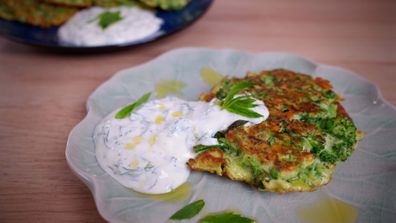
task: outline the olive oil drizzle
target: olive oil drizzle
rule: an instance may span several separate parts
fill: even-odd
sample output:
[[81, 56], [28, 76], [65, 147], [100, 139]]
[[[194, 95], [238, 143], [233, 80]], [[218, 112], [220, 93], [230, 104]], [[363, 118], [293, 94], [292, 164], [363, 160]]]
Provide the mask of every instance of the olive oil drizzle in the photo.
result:
[[181, 94], [182, 89], [187, 85], [182, 81], [177, 80], [173, 80], [171, 81], [162, 81], [156, 84], [155, 86], [155, 90], [157, 98], [163, 98], [166, 96], [171, 94], [180, 96]]
[[204, 82], [210, 87], [212, 87], [221, 81], [225, 76], [217, 72], [213, 69], [208, 67], [205, 67], [201, 69], [200, 74], [201, 77]]
[[312, 204], [305, 207], [300, 208], [297, 213], [302, 222], [307, 223], [315, 223], [319, 222], [324, 223], [355, 223], [358, 215], [358, 209], [351, 205], [347, 203], [337, 199], [327, 196], [325, 196], [320, 198]]
[[176, 203], [184, 201], [190, 197], [192, 193], [192, 186], [190, 183], [186, 182], [178, 187], [172, 191], [168, 193], [160, 194], [148, 194], [136, 192], [137, 193], [142, 196], [165, 202]]

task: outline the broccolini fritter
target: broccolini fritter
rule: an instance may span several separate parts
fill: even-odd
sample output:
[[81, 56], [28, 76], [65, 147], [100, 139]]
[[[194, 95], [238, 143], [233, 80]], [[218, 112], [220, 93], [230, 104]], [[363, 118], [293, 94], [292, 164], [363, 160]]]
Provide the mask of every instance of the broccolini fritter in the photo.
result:
[[225, 79], [212, 89], [210, 93], [201, 95], [202, 100], [209, 101], [214, 98], [223, 99], [231, 88], [236, 82], [247, 81], [255, 83], [255, 85], [240, 92], [244, 94], [248, 93], [264, 102], [270, 112], [269, 118], [261, 123], [253, 126], [243, 126], [244, 122], [240, 122], [215, 135], [219, 142], [219, 146], [213, 146], [204, 151], [199, 153], [195, 159], [190, 159], [188, 163], [189, 167], [194, 170], [205, 171], [230, 178], [232, 180], [241, 181], [261, 189], [273, 192], [312, 191], [329, 182], [338, 162], [345, 161], [353, 152], [361, 135], [340, 103], [341, 99], [332, 89], [330, 82], [319, 77], [314, 78], [308, 75], [297, 73], [288, 70], [279, 69], [257, 73], [248, 73], [245, 78], [233, 78]]

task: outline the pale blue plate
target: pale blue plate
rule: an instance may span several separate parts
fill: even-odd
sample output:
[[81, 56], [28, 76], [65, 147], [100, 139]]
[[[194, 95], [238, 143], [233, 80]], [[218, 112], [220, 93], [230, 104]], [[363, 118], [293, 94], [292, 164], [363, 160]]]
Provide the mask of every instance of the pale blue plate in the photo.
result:
[[[120, 71], [94, 91], [87, 101], [87, 115], [70, 133], [66, 150], [66, 158], [73, 171], [85, 182], [92, 192], [99, 212], [107, 220], [113, 222], [155, 223], [164, 222], [177, 210], [187, 204], [198, 199], [204, 199], [207, 204], [200, 214], [189, 222], [195, 222], [208, 213], [226, 210], [236, 210], [247, 216], [252, 216], [260, 223], [303, 222], [298, 214], [298, 208], [308, 207], [323, 197], [335, 198], [358, 209], [357, 222], [367, 223], [371, 222], [382, 223], [396, 222], [396, 109], [384, 100], [377, 88], [370, 82], [347, 70], [313, 62], [300, 56], [284, 53], [266, 53], [254, 54], [233, 50], [217, 50], [194, 48], [185, 48], [171, 51], [143, 65]], [[172, 203], [143, 196], [120, 185], [100, 167], [96, 161], [94, 143], [92, 137], [95, 127], [106, 114], [119, 107], [137, 99], [144, 92], [155, 91], [155, 86], [165, 81], [178, 81], [185, 84], [180, 96], [185, 99], [196, 100], [200, 93], [210, 89], [201, 78], [200, 72], [205, 66], [224, 74], [241, 77], [248, 71], [259, 71], [265, 69], [284, 68], [326, 78], [331, 81], [336, 91], [345, 98], [343, 104], [361, 131], [365, 132], [365, 137], [359, 144], [357, 149], [347, 161], [339, 164], [329, 184], [314, 192], [280, 194], [258, 191], [248, 186], [209, 174], [193, 172], [187, 181], [193, 186], [191, 196], [180, 202]], [[338, 211], [336, 206], [328, 208]]]

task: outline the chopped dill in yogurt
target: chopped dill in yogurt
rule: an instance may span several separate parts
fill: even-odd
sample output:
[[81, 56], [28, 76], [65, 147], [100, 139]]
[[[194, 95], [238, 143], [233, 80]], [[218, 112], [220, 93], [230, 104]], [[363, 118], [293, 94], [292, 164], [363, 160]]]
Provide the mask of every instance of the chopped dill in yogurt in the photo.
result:
[[[257, 105], [252, 110], [260, 114], [260, 117], [247, 117], [232, 113], [220, 107], [215, 99], [209, 102], [197, 101], [188, 101], [173, 97], [168, 97], [148, 101], [149, 94], [145, 95], [134, 103], [122, 109], [118, 109], [110, 114], [101, 121], [95, 130], [94, 137], [97, 161], [104, 170], [121, 184], [136, 191], [149, 194], [158, 194], [170, 192], [187, 181], [190, 171], [186, 164], [189, 159], [194, 157], [193, 146], [198, 144], [207, 145], [219, 144], [214, 136], [216, 132], [225, 129], [237, 120], [245, 120], [246, 125], [258, 124], [268, 118], [269, 112], [262, 101], [253, 99]], [[121, 118], [115, 114], [122, 114]]]

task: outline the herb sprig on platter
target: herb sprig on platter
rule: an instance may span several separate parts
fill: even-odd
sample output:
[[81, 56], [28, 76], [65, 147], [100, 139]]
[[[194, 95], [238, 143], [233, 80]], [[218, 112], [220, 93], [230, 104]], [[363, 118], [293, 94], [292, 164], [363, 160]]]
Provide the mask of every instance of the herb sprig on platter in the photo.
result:
[[245, 81], [243, 82], [239, 82], [232, 86], [229, 91], [227, 95], [223, 100], [218, 100], [218, 104], [221, 108], [233, 113], [250, 118], [259, 118], [264, 116], [252, 110], [252, 108], [257, 107], [256, 100], [252, 97], [249, 95], [241, 95], [237, 96], [238, 93], [242, 90], [251, 87], [255, 85], [255, 83]]

